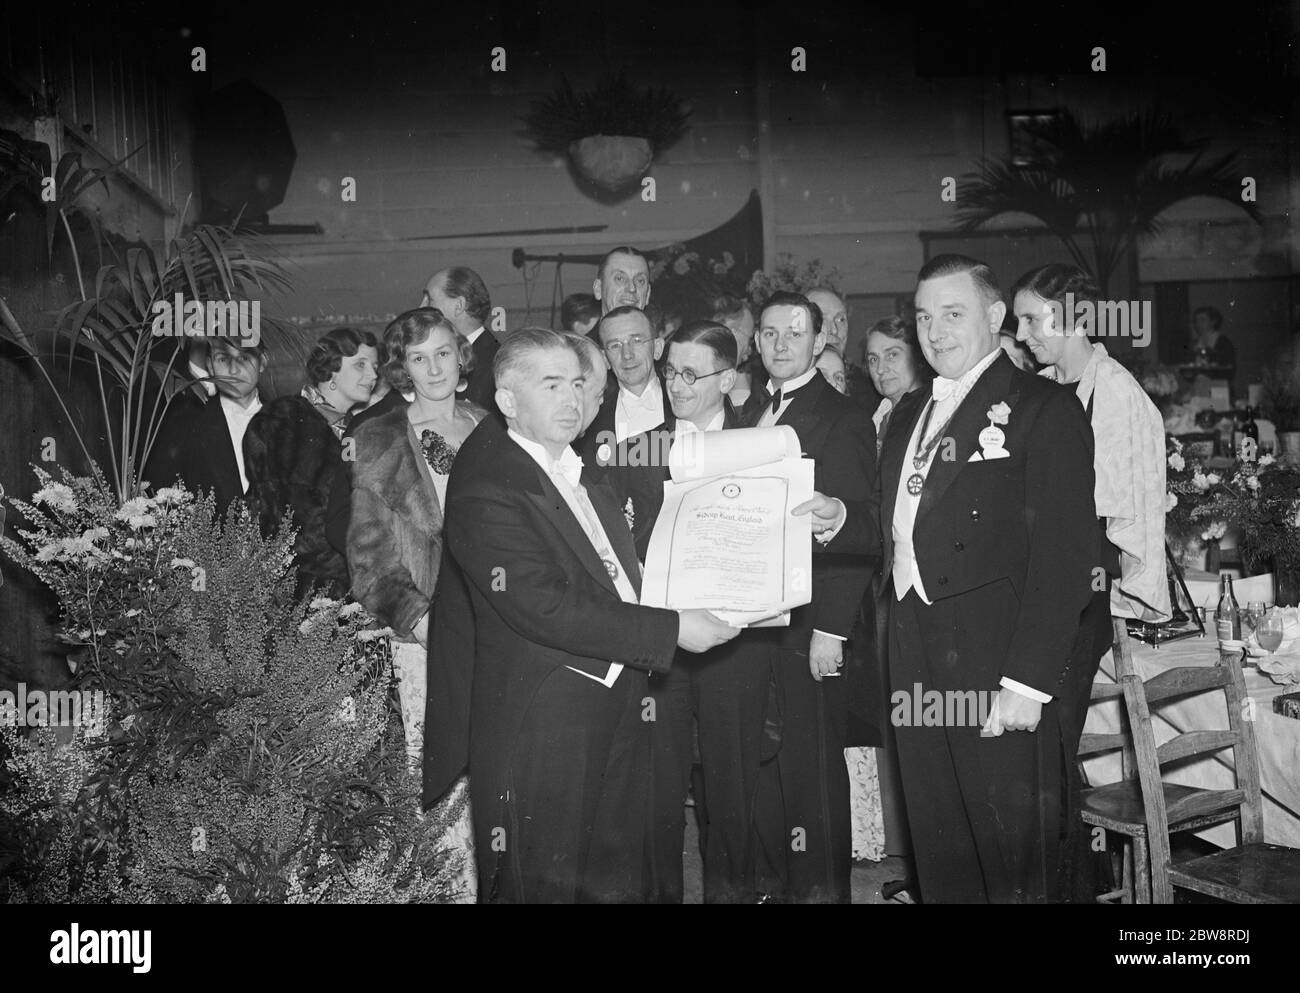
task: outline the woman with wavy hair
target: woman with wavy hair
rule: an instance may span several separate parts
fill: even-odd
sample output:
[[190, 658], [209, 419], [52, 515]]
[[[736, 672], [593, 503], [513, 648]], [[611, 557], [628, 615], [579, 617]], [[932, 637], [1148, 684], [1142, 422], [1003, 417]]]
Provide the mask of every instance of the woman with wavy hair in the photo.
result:
[[[456, 581], [454, 562], [443, 557], [443, 519], [447, 483], [456, 452], [488, 412], [462, 398], [473, 363], [473, 348], [436, 308], [422, 307], [400, 314], [383, 333], [387, 359], [382, 373], [395, 391], [412, 395], [412, 400], [360, 424], [353, 433], [356, 445], [347, 546], [353, 595], [394, 632], [392, 648], [409, 767], [414, 775], [422, 766], [427, 697], [431, 609], [442, 572], [454, 573], [443, 579], [443, 596], [449, 580]], [[462, 896], [472, 900], [475, 891], [471, 828], [465, 781], [461, 780], [440, 805], [444, 814], [459, 811], [444, 842], [463, 856]]]
[[413, 394], [413, 399], [359, 425], [354, 432], [356, 447], [348, 541], [348, 557], [354, 596], [395, 633], [393, 646], [409, 759], [417, 767], [422, 752], [426, 654], [430, 609], [442, 562], [443, 508], [448, 478], [457, 450], [486, 414], [485, 410], [461, 398], [473, 361], [472, 348], [436, 308], [417, 308], [398, 316], [384, 332], [387, 359], [382, 372], [396, 391]]
[[347, 562], [326, 540], [325, 521], [330, 489], [343, 449], [341, 440], [353, 410], [367, 404], [377, 381], [378, 345], [371, 332], [341, 326], [321, 335], [305, 361], [308, 381], [299, 395], [280, 397], [264, 406], [249, 424], [243, 443], [250, 504], [265, 533], [273, 533], [289, 510], [298, 533], [294, 545], [299, 598], [314, 588], [325, 595], [340, 597], [349, 589]]

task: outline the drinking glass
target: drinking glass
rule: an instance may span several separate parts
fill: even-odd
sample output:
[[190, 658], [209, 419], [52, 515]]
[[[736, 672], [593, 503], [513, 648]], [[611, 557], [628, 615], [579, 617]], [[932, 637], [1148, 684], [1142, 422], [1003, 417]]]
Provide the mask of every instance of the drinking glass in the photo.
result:
[[[1249, 601], [1243, 617], [1243, 639], [1247, 637], [1249, 633], [1257, 630], [1260, 622], [1265, 615], [1266, 609], [1264, 602], [1260, 601]], [[1245, 629], [1249, 626], [1249, 632]]]
[[1267, 612], [1257, 626], [1256, 637], [1261, 649], [1271, 654], [1277, 651], [1283, 639], [1283, 615], [1280, 608], [1274, 607]]

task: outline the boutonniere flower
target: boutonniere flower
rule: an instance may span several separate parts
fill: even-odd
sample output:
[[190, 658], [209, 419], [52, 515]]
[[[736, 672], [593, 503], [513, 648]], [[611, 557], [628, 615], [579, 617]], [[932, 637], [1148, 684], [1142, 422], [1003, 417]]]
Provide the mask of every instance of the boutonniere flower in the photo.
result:
[[992, 424], [997, 425], [1004, 425], [1008, 423], [1010, 408], [1004, 401], [991, 406], [987, 414]]
[[634, 530], [635, 512], [631, 498], [628, 498], [623, 509], [623, 513], [629, 530]]

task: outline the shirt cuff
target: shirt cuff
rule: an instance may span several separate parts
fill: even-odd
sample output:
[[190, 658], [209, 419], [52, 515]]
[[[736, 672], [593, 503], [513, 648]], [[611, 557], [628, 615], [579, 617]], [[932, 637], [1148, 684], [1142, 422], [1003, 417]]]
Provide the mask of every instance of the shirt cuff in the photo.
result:
[[821, 629], [814, 629], [814, 634], [821, 634], [839, 641], [843, 642], [847, 640], [846, 636], [842, 636], [819, 630]]
[[1000, 685], [1004, 688], [1009, 689], [1041, 704], [1051, 703], [1051, 696], [1004, 676], [1000, 681]]
[[836, 524], [831, 528], [814, 537], [823, 546], [830, 543], [844, 526], [847, 520], [847, 509], [843, 501], [836, 498], [832, 498], [839, 505], [840, 511]]

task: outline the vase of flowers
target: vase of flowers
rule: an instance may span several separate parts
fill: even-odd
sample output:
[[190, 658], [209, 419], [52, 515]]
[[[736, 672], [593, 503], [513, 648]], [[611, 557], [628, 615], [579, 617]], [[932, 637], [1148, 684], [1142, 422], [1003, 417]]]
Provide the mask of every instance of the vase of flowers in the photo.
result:
[[[1177, 438], [1166, 435], [1166, 538], [1175, 556], [1190, 568], [1212, 571], [1217, 562], [1218, 541], [1226, 534], [1226, 522], [1206, 519], [1196, 513], [1210, 498], [1210, 490], [1221, 481], [1219, 474], [1207, 472], [1202, 461]], [[1209, 561], [1212, 556], [1217, 560], [1213, 563]]]
[[1256, 460], [1240, 460], [1229, 477], [1211, 482], [1206, 476], [1208, 498], [1190, 512], [1192, 520], [1206, 522], [1207, 528], [1230, 524], [1239, 532], [1239, 546], [1243, 564], [1254, 573], [1272, 568], [1277, 582], [1277, 602], [1282, 605], [1294, 605], [1300, 601], [1300, 467], [1266, 453]]

